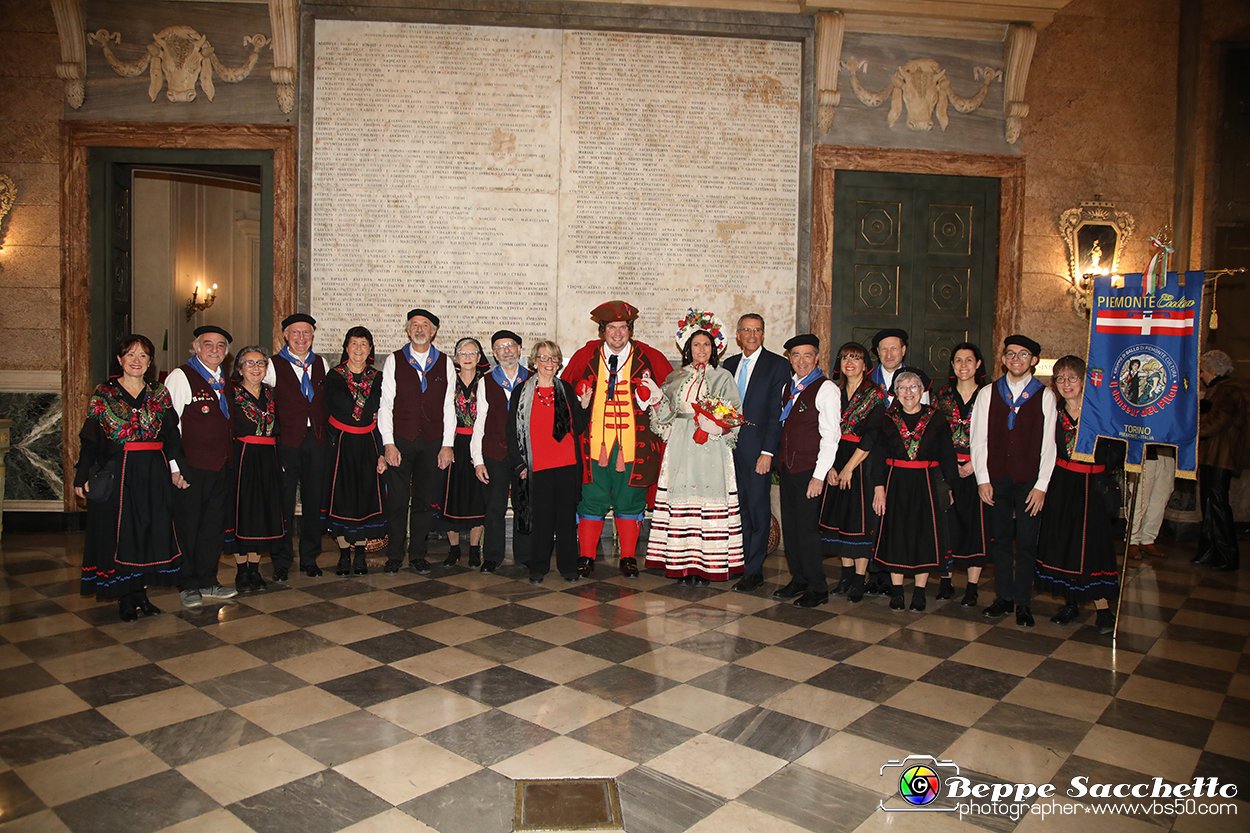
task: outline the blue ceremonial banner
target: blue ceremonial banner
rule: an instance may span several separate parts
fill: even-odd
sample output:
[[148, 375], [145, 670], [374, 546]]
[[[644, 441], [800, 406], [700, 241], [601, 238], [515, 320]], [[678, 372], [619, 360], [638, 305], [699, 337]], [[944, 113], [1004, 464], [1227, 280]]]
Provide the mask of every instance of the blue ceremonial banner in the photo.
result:
[[1094, 282], [1086, 380], [1074, 458], [1091, 462], [1098, 437], [1127, 441], [1127, 469], [1139, 470], [1146, 444], [1172, 445], [1177, 449], [1177, 477], [1195, 478], [1198, 424], [1199, 359], [1204, 271], [1191, 271], [1184, 274], [1184, 286], [1176, 272], [1167, 273], [1166, 280], [1151, 292], [1145, 287], [1142, 274], [1095, 277]]

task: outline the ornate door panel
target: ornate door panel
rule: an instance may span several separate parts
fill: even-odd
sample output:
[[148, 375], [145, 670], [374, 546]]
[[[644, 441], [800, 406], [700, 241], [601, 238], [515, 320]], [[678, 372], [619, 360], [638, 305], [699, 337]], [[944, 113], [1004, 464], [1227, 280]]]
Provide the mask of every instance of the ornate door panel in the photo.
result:
[[919, 367], [939, 382], [946, 377], [951, 348], [965, 339], [979, 344], [989, 356], [996, 352], [989, 342], [993, 331], [999, 181], [993, 178], [959, 177], [840, 171], [835, 175], [832, 274], [833, 299], [831, 355], [843, 341], [854, 340], [870, 346], [872, 336], [883, 327], [903, 327], [910, 335], [907, 363]]

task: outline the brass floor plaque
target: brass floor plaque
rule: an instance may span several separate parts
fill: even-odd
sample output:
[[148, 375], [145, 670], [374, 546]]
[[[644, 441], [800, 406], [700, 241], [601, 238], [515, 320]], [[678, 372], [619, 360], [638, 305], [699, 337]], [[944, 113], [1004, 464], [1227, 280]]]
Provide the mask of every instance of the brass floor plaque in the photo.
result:
[[622, 828], [622, 821], [619, 796], [614, 779], [606, 778], [522, 780], [516, 782], [516, 799], [514, 831], [572, 831]]

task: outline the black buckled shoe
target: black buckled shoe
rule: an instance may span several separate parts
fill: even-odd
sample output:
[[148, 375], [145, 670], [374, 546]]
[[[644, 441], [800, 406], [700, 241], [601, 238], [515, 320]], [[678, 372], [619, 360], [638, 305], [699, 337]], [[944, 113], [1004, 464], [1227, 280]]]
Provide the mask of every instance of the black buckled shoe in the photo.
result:
[[971, 584], [966, 587], [965, 593], [960, 603], [962, 607], [975, 607], [978, 603], [978, 588], [976, 584]]
[[737, 592], [751, 592], [759, 588], [763, 583], [763, 579], [762, 575], [744, 574], [733, 586], [733, 590]]
[[414, 560], [410, 560], [411, 569], [418, 575], [429, 575], [433, 570], [425, 558], [418, 558]]
[[1067, 604], [1060, 607], [1056, 614], [1051, 617], [1050, 621], [1056, 624], [1063, 625], [1069, 624], [1077, 619], [1079, 615], [1079, 607], [1075, 605]]
[[1014, 609], [1014, 605], [1011, 601], [1000, 598], [996, 598], [994, 602], [988, 607], [981, 612], [984, 618], [999, 618], [1008, 614]]
[[1032, 628], [1035, 624], [1034, 618], [1028, 606], [1016, 606], [1016, 623], [1019, 627]]
[[578, 561], [578, 566], [577, 571], [579, 575], [586, 577], [593, 575], [595, 566], [595, 559], [589, 557], [581, 556]]
[[619, 567], [620, 571], [623, 576], [632, 578], [639, 576], [639, 570], [637, 566], [636, 558], [632, 557], [620, 558]]
[[801, 596], [806, 590], [806, 586], [793, 579], [773, 593], [773, 598], [779, 600], [785, 600], [795, 598]]

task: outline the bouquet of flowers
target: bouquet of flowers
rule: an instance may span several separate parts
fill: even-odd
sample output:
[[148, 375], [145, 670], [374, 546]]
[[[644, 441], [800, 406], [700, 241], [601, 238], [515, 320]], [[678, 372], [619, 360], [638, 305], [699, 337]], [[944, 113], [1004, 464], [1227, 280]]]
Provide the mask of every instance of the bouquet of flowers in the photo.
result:
[[[708, 394], [699, 398], [696, 402], [692, 403], [692, 407], [696, 415], [705, 417], [713, 421], [723, 429], [729, 429], [748, 423], [742, 413], [732, 404], [715, 396]], [[710, 436], [703, 428], [697, 427], [693, 436], [697, 444], [705, 444]]]

